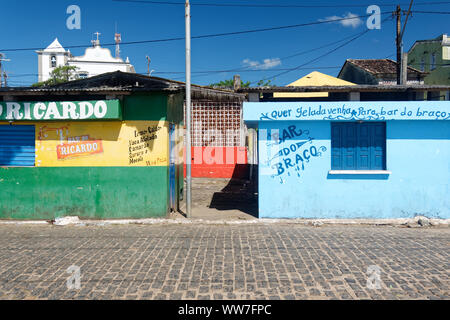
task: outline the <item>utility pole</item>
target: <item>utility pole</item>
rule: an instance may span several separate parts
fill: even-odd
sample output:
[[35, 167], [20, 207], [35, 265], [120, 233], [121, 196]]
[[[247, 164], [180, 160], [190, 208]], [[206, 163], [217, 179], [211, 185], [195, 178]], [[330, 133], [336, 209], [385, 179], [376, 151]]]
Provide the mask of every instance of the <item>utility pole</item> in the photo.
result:
[[[4, 58], [4, 54], [2, 53], [0, 53], [0, 89], [2, 86], [2, 76], [5, 76], [5, 84], [6, 82], [6, 74], [2, 69], [2, 61], [12, 61], [9, 59]], [[6, 84], [5, 85], [6, 87]]]
[[[402, 71], [402, 60], [403, 56], [402, 48], [403, 42], [403, 36], [405, 31], [409, 16], [410, 16], [413, 3], [414, 0], [411, 0], [406, 16], [405, 22], [402, 29], [401, 17], [402, 11], [400, 5], [398, 5], [395, 14], [397, 19], [396, 28], [396, 37], [397, 59], [397, 85], [403, 84], [404, 86], [405, 84], [403, 80], [405, 77], [401, 75]], [[404, 69], [403, 72], [407, 72], [407, 67], [405, 71]], [[407, 73], [405, 78], [407, 79]]]
[[191, 89], [191, 44], [190, 5], [189, 0], [186, 0], [185, 5], [185, 15], [186, 37], [186, 185], [186, 218], [192, 218], [191, 210], [192, 192], [191, 157]]
[[401, 78], [400, 74], [401, 70], [401, 58], [402, 54], [401, 45], [401, 41], [400, 37], [401, 31], [401, 9], [400, 5], [398, 5], [395, 13], [396, 15], [397, 20], [396, 25], [396, 41], [397, 61], [397, 85], [401, 85]]
[[3, 72], [4, 86], [4, 87], [8, 87], [7, 80], [8, 76], [7, 76], [6, 72]]
[[150, 66], [151, 60], [149, 56], [146, 56], [147, 61], [148, 69], [147, 75], [149, 76], [151, 75], [150, 70]]

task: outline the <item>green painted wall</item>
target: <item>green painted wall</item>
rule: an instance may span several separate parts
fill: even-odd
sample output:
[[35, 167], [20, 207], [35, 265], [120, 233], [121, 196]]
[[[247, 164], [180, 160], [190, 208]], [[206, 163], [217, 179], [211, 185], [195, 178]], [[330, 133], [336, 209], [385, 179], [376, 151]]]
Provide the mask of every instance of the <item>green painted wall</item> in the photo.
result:
[[[78, 216], [82, 218], [134, 218], [167, 217], [169, 202], [169, 174], [167, 165], [162, 167], [104, 167], [0, 168], [0, 219], [51, 219], [64, 216]], [[163, 120], [180, 125], [183, 120], [183, 94], [175, 94], [153, 93], [151, 94], [135, 94], [131, 96], [126, 96], [122, 104], [123, 110], [123, 120], [150, 121], [158, 121]], [[177, 174], [176, 183], [180, 193], [184, 184], [182, 171], [183, 165], [178, 165], [182, 172]]]
[[[450, 60], [443, 60], [442, 35], [436, 39], [428, 41], [424, 41], [416, 42], [415, 44], [408, 53], [408, 65], [419, 70], [422, 70], [421, 62], [423, 57], [424, 65], [423, 71], [430, 73], [424, 78], [424, 83], [428, 85], [450, 85], [450, 66], [442, 66], [445, 64], [450, 64]], [[434, 52], [436, 59], [436, 68], [432, 70], [431, 67], [431, 57]], [[442, 92], [440, 100], [445, 100], [445, 92]]]
[[168, 96], [167, 107], [168, 105], [167, 114], [167, 119], [170, 123], [179, 124], [179, 125], [183, 124], [184, 120], [184, 107], [183, 109], [184, 101], [184, 96], [181, 94], [173, 94]]
[[58, 217], [75, 215], [85, 218], [134, 218], [165, 217], [167, 213], [168, 201], [168, 167], [73, 167], [71, 168], [0, 168], [0, 188], [1, 192], [0, 213], [0, 219], [52, 219]]
[[124, 109], [123, 116], [123, 120], [150, 120], [154, 121], [167, 120], [168, 99], [167, 95], [159, 94], [154, 94], [150, 95], [146, 94], [132, 94], [134, 95], [124, 97], [124, 104], [123, 102]]

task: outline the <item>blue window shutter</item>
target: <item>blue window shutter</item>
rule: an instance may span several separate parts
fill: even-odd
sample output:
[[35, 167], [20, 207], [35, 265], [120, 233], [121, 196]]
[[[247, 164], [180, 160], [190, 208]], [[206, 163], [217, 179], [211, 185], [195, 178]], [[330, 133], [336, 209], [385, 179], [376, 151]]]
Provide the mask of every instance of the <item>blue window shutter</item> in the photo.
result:
[[343, 127], [343, 139], [342, 143], [343, 161], [343, 170], [355, 170], [357, 165], [356, 159], [357, 133], [357, 127], [355, 123], [346, 123]]
[[372, 150], [371, 141], [371, 125], [368, 123], [364, 123], [362, 124], [357, 124], [358, 130], [357, 156], [357, 164], [356, 169], [363, 170], [371, 170], [371, 148]]
[[332, 161], [331, 166], [332, 170], [386, 170], [386, 124], [377, 122], [351, 123], [344, 122], [340, 123], [331, 123], [331, 153]]
[[331, 132], [331, 139], [332, 151], [331, 149], [332, 164], [331, 166], [332, 170], [340, 170], [343, 168], [342, 149], [342, 136], [343, 126], [340, 124], [336, 123], [332, 123]]
[[385, 156], [386, 158], [386, 134], [385, 123], [374, 123], [372, 126], [372, 145], [371, 160], [372, 164], [371, 169], [374, 170], [386, 170], [386, 164], [385, 166], [386, 161]]
[[0, 125], [0, 166], [26, 166], [31, 167], [35, 165], [35, 127], [32, 125], [19, 125], [15, 126], [9, 125]]

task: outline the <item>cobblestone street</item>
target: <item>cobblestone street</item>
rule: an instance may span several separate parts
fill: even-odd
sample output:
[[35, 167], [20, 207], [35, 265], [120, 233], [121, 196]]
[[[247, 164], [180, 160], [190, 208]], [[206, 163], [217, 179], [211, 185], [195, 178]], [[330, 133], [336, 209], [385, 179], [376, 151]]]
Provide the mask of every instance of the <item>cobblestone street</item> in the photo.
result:
[[[449, 272], [450, 230], [446, 228], [423, 228], [336, 226], [313, 227], [289, 224], [248, 224], [244, 225], [160, 225], [143, 226], [135, 225], [92, 227], [71, 227], [0, 225], [0, 299], [419, 299], [450, 299]], [[81, 267], [81, 290], [67, 289], [68, 268], [73, 265]], [[380, 267], [381, 289], [368, 289], [367, 284], [367, 268], [373, 265]]]

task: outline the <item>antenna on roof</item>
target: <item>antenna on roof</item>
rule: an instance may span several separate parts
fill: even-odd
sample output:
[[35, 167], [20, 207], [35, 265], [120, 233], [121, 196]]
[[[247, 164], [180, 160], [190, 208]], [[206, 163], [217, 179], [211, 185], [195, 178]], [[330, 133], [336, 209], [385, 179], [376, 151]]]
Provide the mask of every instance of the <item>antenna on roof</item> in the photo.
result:
[[[121, 34], [116, 31], [115, 36], [116, 49], [115, 50], [115, 56], [116, 58], [120, 58], [120, 44], [122, 39], [121, 38]], [[116, 28], [117, 30], [117, 26], [116, 24]]]

